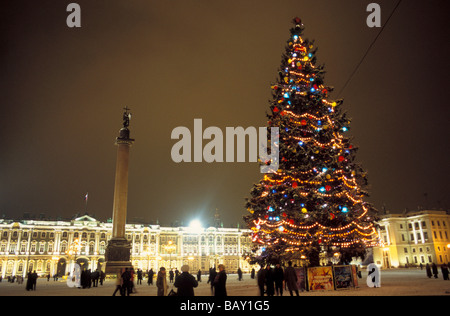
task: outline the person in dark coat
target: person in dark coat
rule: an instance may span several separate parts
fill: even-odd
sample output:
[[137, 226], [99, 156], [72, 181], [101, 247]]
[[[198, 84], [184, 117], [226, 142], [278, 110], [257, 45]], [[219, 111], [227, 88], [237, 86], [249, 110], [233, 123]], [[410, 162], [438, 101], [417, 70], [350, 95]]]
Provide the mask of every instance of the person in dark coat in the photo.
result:
[[227, 296], [226, 285], [227, 275], [225, 271], [225, 268], [223, 264], [219, 264], [218, 269], [219, 267], [219, 272], [215, 278], [214, 281], [214, 296], [219, 297]]
[[427, 263], [426, 266], [426, 273], [429, 279], [430, 277], [431, 279], [432, 274], [430, 265]]
[[214, 292], [214, 281], [217, 275], [216, 269], [215, 266], [211, 268], [210, 267], [209, 274], [209, 278], [207, 282], [208, 283], [210, 283], [211, 289], [211, 294], [215, 293]]
[[30, 270], [27, 274], [27, 278], [26, 289], [27, 291], [32, 290], [33, 290], [33, 278], [32, 273]]
[[255, 270], [256, 269], [252, 268], [251, 273], [251, 279], [254, 279], [255, 277]]
[[274, 275], [275, 289], [277, 296], [282, 296], [283, 294], [283, 289], [284, 273], [283, 269], [279, 263], [277, 263], [275, 268], [274, 271]]
[[177, 276], [175, 280], [174, 286], [178, 288], [177, 295], [180, 296], [194, 296], [194, 288], [198, 286], [198, 282], [189, 272], [189, 266], [184, 264], [181, 268], [182, 273]]
[[100, 285], [103, 285], [103, 282], [106, 276], [104, 272], [101, 270], [100, 269], [99, 274]]
[[263, 268], [262, 264], [257, 274], [257, 282], [260, 293], [260, 296], [264, 296], [265, 290], [265, 284], [266, 274], [267, 270]]
[[161, 267], [160, 270], [157, 275], [156, 285], [157, 287], [157, 296], [167, 296], [168, 292], [168, 288], [166, 276], [166, 269], [163, 267]]
[[142, 284], [143, 274], [142, 270], [140, 269], [138, 269], [137, 274], [137, 284]]
[[147, 281], [148, 285], [152, 285], [153, 283], [153, 279], [154, 273], [152, 269], [151, 268], [148, 272], [148, 279]]
[[132, 292], [132, 279], [131, 272], [127, 269], [129, 268], [125, 268], [125, 270], [122, 274], [122, 287], [123, 295], [129, 296]]
[[243, 274], [241, 268], [238, 268], [238, 272], [237, 270], [238, 274], [238, 280], [241, 281], [242, 281], [242, 278]]
[[201, 282], [201, 275], [202, 273], [200, 269], [199, 269], [197, 273], [197, 281], [200, 282]]
[[270, 266], [271, 265], [267, 265], [266, 270], [267, 270], [266, 275], [266, 288], [267, 296], [274, 296], [275, 291], [274, 284], [274, 272]]
[[443, 275], [443, 279], [445, 280], [449, 280], [449, 273], [448, 266], [444, 263], [445, 264], [441, 265], [441, 270]]
[[173, 283], [174, 277], [174, 273], [172, 269], [169, 271], [169, 282], [172, 283]]
[[437, 267], [435, 263], [432, 263], [432, 271], [435, 278], [438, 278], [438, 271]]
[[284, 276], [285, 280], [285, 284], [286, 284], [291, 296], [293, 296], [293, 292], [295, 292], [298, 297], [299, 293], [297, 283], [298, 278], [295, 270], [292, 266], [292, 262], [290, 261], [289, 260], [288, 265], [288, 266], [285, 270]]

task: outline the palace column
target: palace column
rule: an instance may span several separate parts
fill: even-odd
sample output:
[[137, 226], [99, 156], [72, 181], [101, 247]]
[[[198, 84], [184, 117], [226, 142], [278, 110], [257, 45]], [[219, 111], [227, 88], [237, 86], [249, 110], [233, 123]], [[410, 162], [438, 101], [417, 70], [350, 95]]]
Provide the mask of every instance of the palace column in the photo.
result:
[[126, 239], [125, 230], [127, 211], [128, 179], [129, 157], [130, 148], [134, 141], [130, 137], [130, 132], [128, 128], [131, 115], [126, 107], [123, 116], [124, 122], [115, 143], [118, 147], [117, 154], [114, 195], [113, 210], [113, 222], [112, 237], [109, 241], [105, 251], [106, 268], [105, 272], [109, 274], [114, 273], [123, 268], [131, 268], [131, 247], [130, 242]]

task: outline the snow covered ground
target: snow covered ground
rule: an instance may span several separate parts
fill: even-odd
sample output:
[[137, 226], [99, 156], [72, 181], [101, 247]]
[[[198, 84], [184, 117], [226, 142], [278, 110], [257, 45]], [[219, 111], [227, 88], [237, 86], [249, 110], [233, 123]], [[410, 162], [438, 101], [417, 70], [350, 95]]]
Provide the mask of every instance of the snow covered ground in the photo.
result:
[[[381, 288], [371, 288], [367, 287], [366, 282], [367, 272], [362, 271], [362, 278], [358, 279], [359, 283], [359, 287], [355, 289], [335, 291], [311, 292], [302, 292], [299, 296], [400, 296], [445, 295], [450, 296], [450, 280], [443, 280], [441, 273], [438, 279], [429, 279], [426, 275], [425, 270], [415, 269], [407, 269], [381, 270]], [[4, 279], [0, 284], [0, 296], [111, 296], [115, 289], [115, 280], [106, 280], [102, 286], [85, 289], [71, 288], [67, 286], [66, 282], [61, 280], [56, 282], [51, 279], [48, 282], [47, 279], [39, 278], [37, 284], [36, 291], [26, 291], [25, 288], [26, 279], [23, 284], [9, 283]], [[229, 296], [256, 296], [259, 294], [255, 279], [251, 279], [249, 275], [244, 275], [243, 281], [238, 281], [237, 275], [229, 274], [227, 281], [227, 290]], [[145, 279], [142, 285], [136, 285], [137, 293], [132, 294], [132, 296], [156, 296], [156, 288], [155, 284], [148, 286]], [[208, 277], [203, 275], [203, 280], [195, 290], [195, 296], [211, 296], [210, 285], [206, 283]], [[289, 296], [289, 292], [285, 291], [282, 296]]]

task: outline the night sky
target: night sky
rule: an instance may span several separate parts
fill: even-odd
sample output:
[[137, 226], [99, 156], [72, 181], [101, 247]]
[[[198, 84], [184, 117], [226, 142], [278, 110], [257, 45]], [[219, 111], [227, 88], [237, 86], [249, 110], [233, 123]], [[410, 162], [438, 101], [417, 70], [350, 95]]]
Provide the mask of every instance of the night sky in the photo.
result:
[[[258, 163], [176, 163], [171, 160], [172, 129], [185, 125], [193, 132], [194, 118], [202, 118], [204, 127], [217, 126], [225, 132], [225, 127], [265, 127], [271, 94], [270, 84], [275, 83], [293, 17], [300, 16], [306, 28], [303, 37], [316, 40], [318, 64], [325, 64], [325, 83], [336, 88], [331, 98], [335, 98], [380, 30], [366, 26], [366, 6], [372, 2], [381, 4], [383, 25], [398, 1], [344, 1], [245, 1], [241, 0], [211, 1], [184, 0], [156, 1], [76, 1], [81, 7], [81, 28], [69, 28], [66, 24], [68, 0], [38, 1], [7, 0], [0, 3], [0, 76], [1, 88], [0, 215], [18, 219], [25, 213], [66, 218], [85, 213], [84, 195], [89, 192], [87, 212], [102, 221], [112, 216], [116, 152], [115, 139], [122, 125], [123, 107], [128, 106], [133, 114], [130, 125], [131, 137], [137, 139], [131, 149], [129, 182], [128, 221], [158, 221], [163, 226], [178, 221], [186, 224], [193, 218], [210, 221], [217, 207], [225, 227], [236, 227], [246, 213], [244, 197], [249, 197], [252, 186], [262, 178]], [[383, 207], [393, 213], [427, 207], [449, 209], [449, 79], [449, 0], [413, 1], [402, 2], [355, 75], [341, 95], [345, 100], [342, 106], [352, 119], [350, 134], [358, 148], [357, 159], [368, 173], [370, 197], [366, 200], [382, 211]]]

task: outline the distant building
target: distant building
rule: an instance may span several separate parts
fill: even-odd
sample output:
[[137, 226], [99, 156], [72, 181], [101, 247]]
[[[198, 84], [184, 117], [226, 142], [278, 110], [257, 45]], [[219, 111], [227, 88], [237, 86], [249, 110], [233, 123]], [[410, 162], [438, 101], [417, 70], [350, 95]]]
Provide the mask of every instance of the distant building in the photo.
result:
[[376, 264], [384, 268], [426, 265], [428, 263], [434, 263], [439, 265], [450, 261], [450, 216], [446, 211], [429, 210], [425, 210], [403, 214], [385, 214], [378, 223], [380, 226], [378, 233], [385, 246], [373, 248], [373, 257]]
[[[111, 237], [112, 223], [101, 222], [89, 216], [85, 215], [69, 221], [27, 220], [16, 221], [0, 219], [0, 273], [2, 277], [14, 275], [25, 276], [29, 270], [34, 270], [41, 275], [65, 275], [72, 269], [74, 261], [79, 263], [83, 269], [95, 270], [104, 268], [104, 255], [107, 243]], [[183, 264], [189, 264], [192, 274], [201, 269], [204, 273], [208, 273], [209, 268], [221, 264], [225, 265], [227, 272], [236, 272], [239, 267], [245, 272], [249, 272], [251, 268], [250, 264], [243, 258], [243, 254], [249, 252], [253, 244], [249, 236], [250, 230], [235, 228], [218, 228], [162, 227], [158, 225], [132, 224], [126, 224], [126, 237], [131, 243], [131, 261], [135, 269], [159, 271], [160, 267], [180, 269]]]

